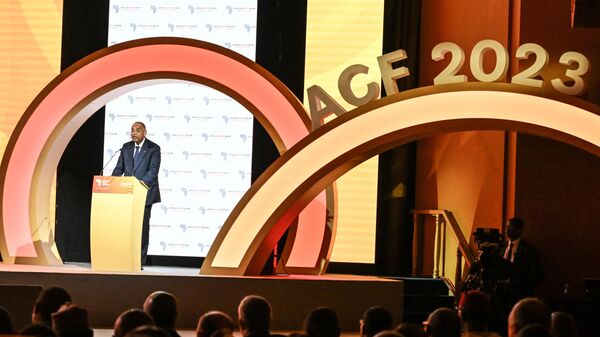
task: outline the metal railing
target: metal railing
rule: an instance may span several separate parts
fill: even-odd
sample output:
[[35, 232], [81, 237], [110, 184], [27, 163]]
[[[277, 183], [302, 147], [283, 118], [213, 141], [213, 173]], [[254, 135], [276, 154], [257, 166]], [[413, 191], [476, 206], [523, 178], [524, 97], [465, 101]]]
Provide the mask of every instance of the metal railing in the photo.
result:
[[[412, 276], [420, 276], [424, 273], [422, 269], [423, 263], [423, 244], [424, 228], [425, 222], [421, 221], [423, 216], [433, 216], [435, 220], [434, 257], [433, 270], [433, 277], [443, 279], [449, 287], [452, 292], [456, 294], [455, 288], [458, 286], [462, 279], [462, 258], [465, 258], [466, 269], [475, 261], [475, 255], [458, 224], [452, 212], [445, 210], [413, 210], [413, 251]], [[446, 228], [448, 225], [458, 244], [456, 270], [455, 268], [454, 282], [446, 276]]]

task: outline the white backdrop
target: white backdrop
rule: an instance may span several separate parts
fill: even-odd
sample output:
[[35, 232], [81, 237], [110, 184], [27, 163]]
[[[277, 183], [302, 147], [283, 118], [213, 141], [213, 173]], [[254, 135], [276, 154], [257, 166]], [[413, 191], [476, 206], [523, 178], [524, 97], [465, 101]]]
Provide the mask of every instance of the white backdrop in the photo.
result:
[[[148, 132], [147, 137], [161, 146], [162, 159], [159, 177], [162, 202], [154, 205], [151, 216], [149, 254], [154, 255], [204, 257], [227, 216], [250, 185], [253, 119], [251, 113], [233, 99], [211, 88], [193, 84], [168, 84], [148, 87], [131, 92], [106, 105], [104, 156], [105, 164], [124, 142], [130, 141], [130, 127], [135, 120], [145, 122]], [[226, 47], [251, 59], [255, 60], [257, 0], [180, 0], [176, 1], [154, 0], [110, 0], [108, 45], [141, 38], [161, 36], [187, 37], [206, 41]], [[103, 172], [110, 175], [117, 161], [116, 155]]]

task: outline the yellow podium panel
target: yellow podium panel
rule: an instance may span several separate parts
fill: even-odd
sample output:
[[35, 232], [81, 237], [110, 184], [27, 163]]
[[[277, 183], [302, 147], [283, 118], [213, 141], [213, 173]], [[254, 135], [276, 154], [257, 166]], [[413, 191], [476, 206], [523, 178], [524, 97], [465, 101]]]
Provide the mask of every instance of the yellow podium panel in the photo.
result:
[[147, 189], [139, 180], [134, 177], [95, 176], [93, 183], [90, 228], [90, 242], [91, 264], [92, 270], [105, 271], [141, 271], [141, 236], [143, 216]]

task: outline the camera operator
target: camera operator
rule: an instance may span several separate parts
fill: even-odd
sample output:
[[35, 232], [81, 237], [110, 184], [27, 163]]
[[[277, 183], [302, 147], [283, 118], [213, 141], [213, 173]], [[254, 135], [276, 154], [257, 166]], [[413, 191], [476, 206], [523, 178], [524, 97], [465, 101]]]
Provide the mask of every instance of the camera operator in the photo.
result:
[[512, 284], [510, 280], [511, 274], [511, 263], [503, 258], [500, 252], [502, 239], [498, 229], [490, 228], [478, 228], [473, 234], [478, 248], [476, 261], [471, 266], [467, 277], [460, 287], [461, 292], [472, 290], [477, 290], [489, 294], [493, 313], [489, 328], [494, 331], [504, 335], [506, 332], [506, 322], [512, 303], [513, 293]]

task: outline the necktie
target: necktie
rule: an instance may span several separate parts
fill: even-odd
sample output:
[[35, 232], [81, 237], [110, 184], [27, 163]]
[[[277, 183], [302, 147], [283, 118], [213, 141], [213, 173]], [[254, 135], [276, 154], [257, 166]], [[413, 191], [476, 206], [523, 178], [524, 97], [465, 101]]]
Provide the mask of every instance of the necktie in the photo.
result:
[[138, 166], [137, 165], [141, 156], [139, 155], [140, 149], [140, 147], [139, 146], [135, 146], [134, 158], [134, 166]]
[[505, 256], [505, 259], [511, 262], [512, 262], [512, 256], [513, 244], [514, 243], [510, 242]]

